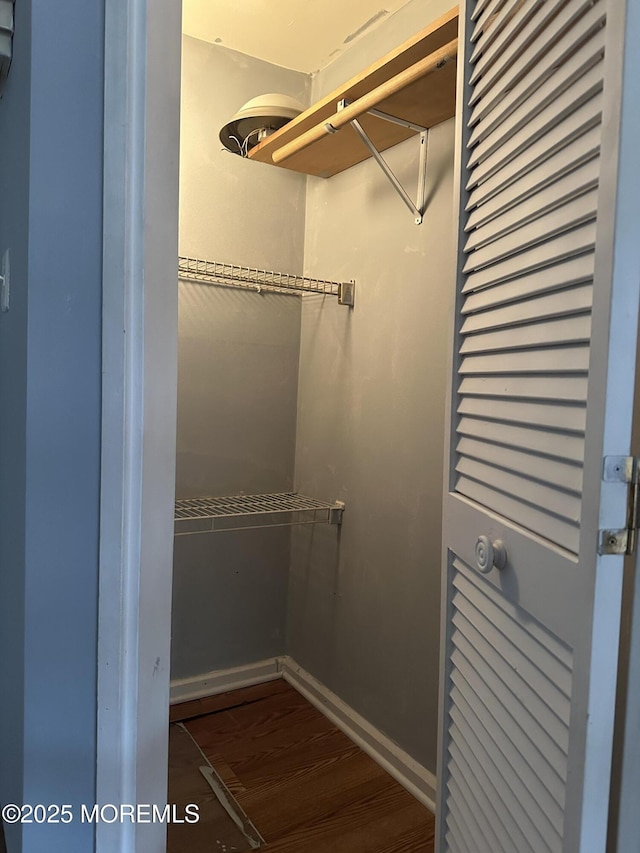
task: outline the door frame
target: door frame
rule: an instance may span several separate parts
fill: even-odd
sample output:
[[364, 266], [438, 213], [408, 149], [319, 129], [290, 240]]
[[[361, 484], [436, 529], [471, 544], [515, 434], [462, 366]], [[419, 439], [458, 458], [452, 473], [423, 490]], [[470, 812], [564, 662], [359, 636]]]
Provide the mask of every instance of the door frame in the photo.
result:
[[[619, 778], [613, 777], [614, 795], [618, 797], [617, 807], [610, 816], [616, 825], [610, 829], [610, 835], [617, 843], [617, 850], [632, 849], [640, 834], [640, 812], [637, 807], [637, 795], [640, 788], [640, 760], [637, 747], [640, 730], [640, 546], [636, 555], [627, 562], [627, 570], [631, 572], [632, 580], [625, 591], [629, 598], [622, 604], [628, 615], [626, 625], [630, 633], [627, 646], [622, 650], [627, 654], [622, 677], [624, 685], [623, 701], [619, 704], [616, 736], [620, 766]], [[629, 165], [629, 172], [633, 171], [637, 157], [637, 146], [640, 139], [640, 115], [637, 92], [631, 82], [640, 75], [640, 58], [634, 49], [640, 30], [640, 4], [627, 1], [625, 27], [624, 85], [622, 92], [622, 116], [626, 126], [621, 145], [621, 155]], [[634, 419], [633, 426], [634, 438], [632, 453], [638, 453], [640, 446], [640, 341], [638, 346]], [[625, 185], [627, 209], [637, 206], [638, 180], [635, 187]], [[637, 262], [634, 274], [640, 276]], [[627, 274], [634, 275], [632, 266]]]
[[[176, 285], [180, 84], [181, 3], [173, 0], [126, 0], [120, 3], [105, 3], [105, 61], [102, 457], [99, 610], [98, 631], [98, 694], [96, 786], [98, 803], [166, 803], [167, 739], [177, 374], [177, 290]], [[164, 825], [98, 824], [95, 843], [98, 853], [166, 850]], [[629, 697], [640, 696], [640, 667], [630, 675]], [[629, 108], [625, 113], [639, 139], [638, 119]], [[640, 21], [634, 21], [634, 32], [640, 31]]]
[[[170, 628], [176, 440], [178, 191], [181, 27], [181, 3], [174, 0], [125, 0], [119, 3], [105, 3], [105, 76], [103, 245], [102, 436], [98, 640], [98, 684], [96, 798], [97, 804], [165, 804], [167, 800], [167, 736], [170, 666]], [[141, 825], [122, 823], [96, 825], [96, 850], [159, 853], [165, 850], [166, 827], [162, 823]]]

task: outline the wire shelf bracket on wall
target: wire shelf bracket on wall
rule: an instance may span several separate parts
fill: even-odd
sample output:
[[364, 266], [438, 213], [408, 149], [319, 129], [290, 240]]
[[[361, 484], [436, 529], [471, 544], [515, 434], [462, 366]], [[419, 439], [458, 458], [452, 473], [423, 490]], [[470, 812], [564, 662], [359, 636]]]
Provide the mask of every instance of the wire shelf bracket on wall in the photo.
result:
[[[415, 204], [369, 136], [357, 118], [351, 119], [348, 123], [357, 133], [370, 152], [372, 156], [402, 200], [414, 216], [416, 225], [422, 224], [425, 210], [426, 198], [427, 133], [427, 128], [391, 115], [375, 109], [369, 109], [367, 114], [418, 132], [420, 148], [417, 200]], [[337, 108], [338, 112], [345, 109], [352, 102], [346, 99], [338, 101]], [[328, 123], [326, 126], [330, 133], [335, 133], [340, 130]]]
[[211, 285], [247, 289], [260, 293], [264, 291], [292, 295], [299, 295], [308, 293], [337, 296], [339, 304], [353, 307], [355, 300], [355, 282], [338, 282], [301, 276], [238, 265], [181, 256], [178, 259], [178, 277], [182, 280]]
[[175, 536], [235, 530], [257, 529], [305, 524], [326, 523], [341, 526], [345, 504], [341, 501], [327, 503], [295, 493], [275, 493], [256, 495], [240, 495], [224, 497], [206, 497], [176, 500], [175, 506], [174, 531]]

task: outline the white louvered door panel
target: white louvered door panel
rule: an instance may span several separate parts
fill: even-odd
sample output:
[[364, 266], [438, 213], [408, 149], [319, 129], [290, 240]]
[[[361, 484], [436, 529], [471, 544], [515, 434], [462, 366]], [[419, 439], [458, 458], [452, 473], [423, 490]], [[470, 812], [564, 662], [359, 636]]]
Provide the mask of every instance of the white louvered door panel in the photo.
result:
[[[640, 68], [629, 30], [634, 30], [623, 0], [469, 0], [461, 9], [457, 153], [459, 184], [458, 268], [448, 447], [449, 466], [444, 499], [444, 562], [438, 840], [439, 853], [592, 853], [605, 848], [623, 557], [598, 554], [599, 529], [625, 526], [626, 485], [602, 482], [603, 456], [629, 454], [640, 285], [640, 183], [635, 165], [639, 107], [632, 102]], [[500, 541], [506, 550], [506, 565], [479, 572], [485, 543]]]

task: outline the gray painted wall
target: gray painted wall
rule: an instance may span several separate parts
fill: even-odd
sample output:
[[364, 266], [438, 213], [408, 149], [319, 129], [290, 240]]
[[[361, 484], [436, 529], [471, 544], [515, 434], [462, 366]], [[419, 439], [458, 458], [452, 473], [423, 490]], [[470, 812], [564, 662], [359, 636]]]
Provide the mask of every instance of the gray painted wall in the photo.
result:
[[[177, 497], [289, 491], [293, 484], [301, 305], [299, 298], [183, 283], [179, 284], [179, 354], [177, 476]], [[219, 129], [244, 102], [259, 94], [278, 90], [308, 102], [310, 82], [307, 76], [189, 37], [184, 37], [181, 164], [180, 251], [183, 255], [298, 273], [303, 270], [305, 177], [247, 161], [222, 151], [218, 136]], [[172, 678], [180, 678], [260, 660], [284, 652], [290, 535], [287, 529], [177, 537], [175, 542], [172, 635]]]
[[[303, 302], [296, 465], [296, 488], [323, 498], [347, 501], [341, 534], [320, 527], [295, 531], [292, 542], [288, 651], [295, 660], [433, 772], [436, 768], [442, 462], [448, 289], [453, 286], [452, 219], [453, 119], [431, 130], [428, 143], [428, 205], [424, 223], [419, 227], [373, 162], [366, 162], [328, 180], [309, 178], [306, 225], [306, 272], [357, 280], [356, 307], [352, 313], [322, 298]], [[345, 57], [360, 69], [429, 21], [429, 16], [401, 35], [394, 27], [395, 15], [375, 33], [375, 51], [360, 41]], [[418, 144], [410, 140], [387, 152], [389, 163], [412, 194], [417, 182]], [[314, 80], [314, 98], [329, 90], [352, 72], [339, 75], [338, 61]], [[380, 51], [382, 30], [389, 44]]]
[[[396, 12], [378, 22], [350, 48], [319, 72], [314, 88], [314, 99], [330, 92], [400, 45], [447, 12], [457, 4], [450, 0], [412, 0]], [[383, 9], [383, 14], [388, 15], [387, 11]]]
[[[0, 254], [10, 247], [13, 288], [10, 313], [0, 313], [0, 683], [2, 691], [0, 702], [0, 803], [22, 802], [23, 772], [25, 535], [27, 307], [30, 96], [31, 62], [29, 34], [31, 25], [31, 2], [24, 2], [17, 6], [12, 70], [0, 97], [0, 138], [2, 142], [0, 161]], [[20, 826], [5, 827], [10, 851], [19, 850]]]
[[180, 253], [257, 267], [295, 272], [302, 268], [304, 247], [304, 212], [305, 178], [294, 173], [249, 161], [224, 151], [218, 137], [219, 130], [246, 101], [261, 94], [279, 92], [292, 95], [303, 103], [309, 103], [310, 80], [307, 75], [279, 67], [229, 49], [184, 36], [183, 40], [180, 175]]
[[[0, 514], [0, 676], [4, 691], [0, 709], [0, 800], [21, 803], [93, 803], [95, 796], [96, 643], [100, 435], [100, 371], [103, 114], [103, 0], [69, 0], [64, 9], [43, 0], [17, 4], [15, 62], [0, 108], [3, 155], [0, 161], [0, 248], [10, 247], [12, 254], [12, 309], [0, 318], [0, 439], [1, 443]], [[62, 849], [84, 853], [93, 849], [93, 827], [76, 821], [68, 825], [26, 825], [21, 833], [13, 826], [7, 833], [9, 853]]]

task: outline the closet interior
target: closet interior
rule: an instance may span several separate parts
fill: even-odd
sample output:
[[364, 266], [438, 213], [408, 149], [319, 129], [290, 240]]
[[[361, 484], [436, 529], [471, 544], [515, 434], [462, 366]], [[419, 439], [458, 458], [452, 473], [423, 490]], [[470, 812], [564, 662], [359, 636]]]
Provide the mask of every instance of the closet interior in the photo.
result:
[[[172, 703], [285, 676], [295, 686], [343, 711], [412, 766], [413, 793], [432, 803], [436, 766], [443, 447], [447, 335], [454, 270], [452, 219], [457, 10], [438, 0], [409, 0], [362, 16], [368, 24], [349, 34], [337, 3], [317, 4], [316, 17], [326, 29], [331, 18], [336, 49], [317, 67], [249, 48], [210, 22], [199, 30], [186, 2], [183, 44], [180, 206], [178, 411], [172, 648]], [[301, 101], [306, 110], [240, 156], [222, 148], [218, 132], [241, 105], [264, 93], [281, 93]], [[237, 32], [257, 31], [267, 46], [277, 17], [264, 3], [250, 14], [237, 7]], [[312, 27], [303, 36], [313, 45]]]

